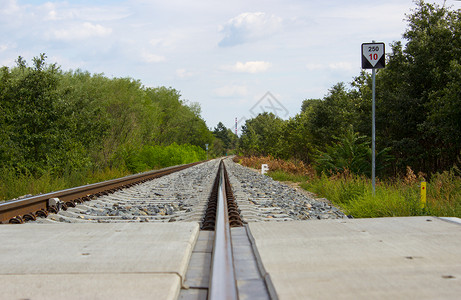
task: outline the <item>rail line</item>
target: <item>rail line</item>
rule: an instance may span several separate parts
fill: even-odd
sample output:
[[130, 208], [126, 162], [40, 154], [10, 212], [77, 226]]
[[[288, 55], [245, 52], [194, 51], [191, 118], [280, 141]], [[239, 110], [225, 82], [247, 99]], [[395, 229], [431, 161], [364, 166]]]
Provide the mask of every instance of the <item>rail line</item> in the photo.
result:
[[[91, 298], [101, 295], [108, 299], [147, 298], [151, 297], [175, 299], [304, 299], [308, 297], [333, 298], [339, 294], [349, 298], [369, 299], [377, 295], [383, 298], [404, 298], [410, 295], [452, 299], [460, 294], [459, 275], [460, 220], [456, 218], [438, 218], [426, 216], [406, 218], [386, 218], [349, 220], [330, 209], [325, 213], [345, 220], [294, 222], [264, 222], [277, 217], [276, 212], [300, 203], [307, 207], [314, 216], [325, 216], [315, 212], [316, 207], [323, 209], [327, 207], [324, 203], [294, 201], [264, 178], [259, 183], [253, 171], [240, 172], [241, 168], [225, 159], [211, 161], [163, 178], [94, 199], [99, 192], [93, 191], [87, 197], [93, 200], [23, 226], [0, 226], [0, 239], [7, 241], [0, 244], [0, 274], [6, 286], [2, 291], [3, 298], [16, 299], [44, 298], [48, 299], [77, 298]], [[75, 200], [58, 200], [66, 198], [58, 192], [42, 195], [48, 210], [79, 203]], [[133, 207], [131, 216], [145, 208], [150, 224], [139, 224], [146, 220], [110, 214], [106, 211], [128, 210], [128, 206]], [[159, 214], [149, 209], [165, 204], [179, 206], [171, 213]], [[249, 200], [262, 203], [262, 213], [269, 211], [271, 218], [260, 219], [251, 214], [259, 211]], [[57, 279], [72, 282], [65, 290], [55, 283]], [[402, 278], [409, 276], [409, 285], [401, 284]], [[17, 215], [5, 222], [19, 222]], [[164, 170], [159, 170], [154, 176], [165, 176]], [[89, 224], [105, 220], [113, 224]], [[288, 216], [281, 216], [276, 220], [284, 221]], [[70, 226], [59, 222], [76, 223]], [[56, 223], [43, 226], [37, 223]], [[241, 189], [248, 184], [252, 189]], [[281, 207], [271, 208], [281, 202]], [[28, 218], [20, 214], [22, 220]]]
[[[241, 226], [243, 225], [236, 211], [236, 206], [232, 197], [227, 197], [231, 192], [229, 189], [228, 181], [225, 180], [225, 167], [223, 162], [221, 161], [216, 180], [217, 184], [216, 206], [214, 204], [216, 199], [211, 199], [211, 206], [215, 208], [215, 225], [214, 223], [215, 237], [213, 246], [210, 281], [209, 288], [208, 299], [238, 299], [238, 294], [234, 268], [230, 229], [231, 225], [230, 220], [230, 208], [234, 216], [234, 226]], [[228, 200], [230, 203], [228, 206]]]
[[[270, 299], [269, 291], [262, 275], [263, 271], [259, 267], [249, 237], [234, 196], [225, 164], [221, 160], [210, 195], [206, 211], [202, 221], [201, 234], [212, 231], [212, 234], [204, 234], [209, 237], [208, 242], [212, 246], [209, 261], [209, 269], [200, 275], [204, 278], [209, 278], [207, 283], [201, 285], [189, 286], [188, 282], [197, 281], [197, 275], [194, 271], [186, 273], [186, 281], [187, 289], [181, 291], [181, 299], [188, 299], [187, 290], [196, 289], [206, 292], [206, 298], [210, 300], [221, 299]], [[196, 265], [193, 261], [189, 265]], [[188, 279], [191, 273], [192, 280]], [[247, 288], [242, 290], [242, 285]], [[208, 265], [205, 261], [204, 265]]]
[[129, 187], [166, 175], [197, 165], [202, 162], [194, 163], [171, 167], [132, 175], [121, 178], [64, 190], [30, 197], [22, 199], [7, 201], [0, 204], [0, 224], [9, 223], [18, 224], [37, 219], [37, 217], [46, 217], [50, 212], [57, 213], [60, 209], [67, 210], [68, 207], [73, 207], [86, 201], [89, 201], [96, 197], [113, 193], [118, 190]]
[[[203, 192], [209, 193], [208, 202], [203, 197], [202, 208], [197, 210], [202, 212], [201, 231], [206, 232], [213, 231], [210, 235], [211, 252], [209, 265], [203, 278], [209, 278], [206, 289], [207, 299], [239, 299], [241, 292], [237, 283], [247, 279], [249, 274], [245, 274], [245, 279], [240, 278], [237, 269], [242, 273], [249, 261], [247, 256], [239, 261], [239, 256], [234, 258], [234, 249], [244, 238], [246, 244], [250, 245], [245, 227], [240, 214], [223, 160], [221, 160], [216, 172], [217, 162], [213, 163], [211, 176], [207, 179], [210, 184], [208, 189], [204, 187]], [[46, 194], [19, 200], [10, 201], [0, 204], [0, 223], [22, 223], [33, 220], [41, 216], [45, 217], [51, 212], [57, 214], [59, 210], [65, 210], [96, 198], [114, 193], [119, 190], [194, 166], [199, 163], [193, 163], [129, 176], [122, 178]], [[262, 291], [257, 289], [262, 285], [258, 285], [254, 290], [259, 295], [267, 295], [266, 299], [270, 298], [266, 289]], [[252, 274], [259, 273], [257, 280], [263, 280], [258, 270], [250, 270]], [[231, 238], [237, 233], [234, 243]], [[99, 199], [96, 201], [107, 201], [107, 199]], [[74, 211], [79, 208], [74, 208], [67, 211]], [[246, 284], [252, 284], [253, 279]], [[252, 252], [252, 248], [245, 251]], [[256, 262], [249, 265], [256, 266]]]

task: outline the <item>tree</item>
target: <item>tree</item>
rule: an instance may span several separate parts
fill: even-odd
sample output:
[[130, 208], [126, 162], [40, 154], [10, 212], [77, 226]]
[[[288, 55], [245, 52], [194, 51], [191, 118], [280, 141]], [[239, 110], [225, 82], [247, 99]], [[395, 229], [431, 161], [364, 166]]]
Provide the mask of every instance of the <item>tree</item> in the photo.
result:
[[307, 112], [311, 110], [312, 110], [313, 107], [321, 103], [322, 100], [320, 99], [305, 99], [307, 100], [303, 100], [301, 108], [301, 113]]
[[[316, 159], [316, 165], [318, 170], [328, 173], [330, 175], [337, 172], [343, 172], [348, 170], [355, 174], [361, 175], [362, 174], [369, 176], [371, 175], [371, 154], [370, 143], [366, 136], [361, 136], [356, 132], [354, 131], [353, 126], [349, 126], [345, 132], [338, 137], [334, 137], [335, 141], [333, 144], [327, 146], [325, 152], [320, 152]], [[376, 154], [376, 171], [378, 172], [384, 169], [392, 159], [392, 156], [388, 155], [390, 148], [385, 148]]]
[[222, 153], [219, 155], [223, 155], [229, 153], [232, 149], [236, 149], [237, 145], [237, 136], [233, 133], [231, 129], [225, 127], [223, 123], [221, 122], [220, 121], [214, 129], [213, 132], [214, 137], [218, 139], [222, 142]]
[[461, 136], [455, 133], [459, 127], [457, 123], [461, 101], [461, 95], [456, 92], [460, 69], [456, 66], [460, 64], [461, 46], [461, 11], [451, 11], [447, 8], [418, 1], [414, 12], [407, 16], [408, 27], [403, 36], [407, 41], [404, 47], [400, 41], [392, 44], [392, 53], [389, 57], [387, 65], [378, 75], [377, 80], [377, 130], [382, 133], [382, 146], [391, 146], [398, 162], [397, 169], [404, 169], [408, 164], [416, 171], [432, 172], [451, 167], [461, 146]]
[[364, 119], [361, 113], [361, 110], [363, 98], [359, 98], [356, 91], [347, 90], [345, 84], [341, 82], [335, 85], [329, 90], [329, 94], [325, 97], [323, 101], [312, 107], [312, 109], [309, 113], [310, 124], [312, 135], [312, 141], [321, 151], [325, 146], [333, 141], [333, 136], [339, 136], [351, 123], [354, 127], [358, 127]]
[[[62, 72], [56, 64], [46, 64], [46, 54], [42, 54], [32, 60], [33, 66], [29, 67], [22, 57], [18, 58], [16, 67], [10, 69], [6, 67], [0, 69], [0, 151], [1, 166], [17, 172], [30, 173], [35, 176], [49, 171], [58, 176], [64, 172], [71, 172], [75, 170], [96, 170], [102, 168], [127, 168], [133, 171], [143, 169], [149, 165], [139, 160], [139, 153], [147, 146], [161, 145], [163, 147], [177, 143], [168, 149], [180, 149], [179, 153], [189, 161], [204, 153], [205, 144], [211, 144], [214, 138], [200, 114], [200, 106], [196, 103], [188, 103], [180, 98], [180, 93], [172, 88], [144, 88], [140, 81], [129, 78], [116, 78], [110, 79], [101, 74], [92, 75], [81, 70]], [[197, 145], [202, 149], [198, 152]]]
[[276, 156], [280, 155], [281, 149], [281, 144], [280, 146], [283, 120], [271, 113], [265, 112], [252, 119], [247, 120], [242, 128], [242, 134], [240, 138], [240, 148], [244, 153], [254, 155], [271, 155]]
[[55, 64], [49, 65], [45, 64], [46, 54], [33, 58], [33, 67], [28, 67], [20, 56], [17, 61], [17, 68], [10, 72], [7, 68], [2, 68], [2, 83], [1, 106], [5, 115], [2, 121], [8, 131], [8, 135], [2, 143], [2, 156], [11, 160], [1, 162], [21, 170], [28, 170], [34, 173], [41, 172], [43, 167], [49, 164], [50, 157], [57, 155], [61, 149], [59, 132], [57, 125], [59, 114], [57, 107], [59, 96], [55, 91], [58, 84], [59, 69]]
[[282, 129], [282, 141], [280, 144], [282, 156], [284, 159], [293, 158], [301, 160], [310, 164], [315, 153], [315, 148], [312, 142], [313, 141], [310, 124], [310, 116], [309, 111], [302, 112], [294, 117], [286, 121]]

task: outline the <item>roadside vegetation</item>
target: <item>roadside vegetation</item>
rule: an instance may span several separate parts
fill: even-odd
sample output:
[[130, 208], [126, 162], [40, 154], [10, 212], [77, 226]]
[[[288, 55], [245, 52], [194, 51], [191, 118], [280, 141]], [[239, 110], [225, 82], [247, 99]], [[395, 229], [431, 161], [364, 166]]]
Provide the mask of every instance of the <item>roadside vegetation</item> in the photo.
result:
[[[328, 199], [355, 217], [411, 216], [416, 215], [461, 216], [461, 121], [461, 11], [447, 6], [415, 1], [415, 7], [407, 16], [407, 28], [403, 35], [404, 42], [395, 40], [386, 51], [386, 68], [376, 70], [376, 168], [377, 179], [376, 196], [372, 196], [371, 179], [371, 113], [372, 81], [371, 74], [363, 71], [348, 84], [336, 83], [322, 99], [307, 99], [302, 102], [301, 111], [295, 116], [285, 121], [268, 111], [246, 121], [239, 142], [240, 162], [244, 165], [260, 169], [262, 163], [268, 164], [271, 171], [269, 175], [278, 180], [299, 182], [306, 189]], [[420, 183], [423, 179], [427, 181], [427, 208], [420, 209]]]
[[152, 88], [143, 86], [139, 81], [129, 78], [109, 78], [101, 74], [91, 74], [82, 70], [62, 71], [58, 65], [47, 63], [45, 53], [32, 59], [31, 65], [20, 56], [14, 68], [2, 67], [0, 71], [0, 200], [5, 200], [27, 194], [37, 194], [104, 180], [147, 170], [207, 159], [206, 144], [209, 145], [209, 157], [224, 155], [231, 146], [227, 140], [237, 140], [225, 129], [226, 142], [220, 140], [222, 128], [216, 128], [213, 133], [202, 118], [199, 104], [181, 99], [180, 92], [172, 88], [160, 87]]
[[[453, 10], [449, 7], [421, 2], [415, 2], [415, 7], [407, 17], [408, 26], [403, 35], [404, 42], [396, 41], [386, 48], [386, 68], [376, 70], [376, 127], [377, 175], [381, 177], [396, 176], [405, 172], [408, 165], [413, 171], [429, 174], [450, 170], [456, 162], [461, 150], [461, 10]], [[347, 168], [356, 175], [369, 175], [370, 168], [372, 78], [370, 72], [363, 71], [349, 83], [336, 83], [322, 99], [307, 99], [302, 101], [300, 113], [287, 120], [283, 120], [269, 111], [245, 121], [239, 141], [239, 151], [246, 156], [271, 156], [282, 159], [295, 159], [314, 166], [320, 171], [335, 173]]]
[[[301, 187], [328, 199], [354, 217], [410, 216], [414, 215], [461, 216], [461, 10], [415, 0], [415, 7], [407, 16], [407, 28], [403, 35], [404, 41], [394, 41], [386, 51], [386, 67], [376, 71], [376, 166], [377, 182], [376, 195], [372, 195], [370, 178], [371, 168], [371, 109], [372, 79], [369, 73], [362, 71], [348, 84], [341, 82], [334, 85], [322, 99], [305, 99], [298, 114], [285, 121], [268, 111], [245, 121], [240, 138], [220, 123], [211, 131], [202, 118], [199, 104], [182, 99], [179, 90], [163, 87], [144, 87], [141, 82], [130, 78], [108, 78], [102, 74], [91, 74], [82, 70], [62, 71], [57, 64], [47, 64], [45, 53], [34, 58], [31, 66], [20, 56], [14, 68], [0, 68], [0, 201], [22, 195], [41, 193], [122, 176], [127, 174], [220, 156], [239, 153], [238, 161], [244, 165], [259, 169], [263, 163], [270, 165], [269, 175], [278, 180], [297, 182]], [[420, 207], [420, 181], [427, 180], [427, 208]]]
[[271, 157], [237, 157], [233, 160], [245, 166], [260, 170], [262, 164], [268, 164], [270, 170], [267, 175], [278, 181], [286, 181], [298, 183], [300, 187], [317, 195], [318, 198], [326, 198], [336, 206], [341, 208], [347, 215], [351, 215], [355, 218], [410, 216], [430, 215], [435, 216], [450, 216], [461, 217], [461, 179], [459, 169], [455, 167], [451, 170], [433, 174], [427, 182], [427, 204], [423, 208], [421, 204], [421, 181], [426, 180], [425, 174], [420, 173], [416, 175], [409, 166], [404, 175], [377, 181], [375, 196], [372, 192], [371, 179], [364, 175], [357, 175], [347, 170], [330, 175], [323, 172], [318, 172], [298, 161], [285, 161]]

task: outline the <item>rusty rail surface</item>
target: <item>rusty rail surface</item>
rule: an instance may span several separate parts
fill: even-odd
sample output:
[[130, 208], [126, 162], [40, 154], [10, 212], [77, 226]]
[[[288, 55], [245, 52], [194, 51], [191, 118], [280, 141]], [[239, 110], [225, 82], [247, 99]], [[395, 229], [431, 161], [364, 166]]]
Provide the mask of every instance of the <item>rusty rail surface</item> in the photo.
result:
[[194, 163], [170, 167], [163, 169], [146, 172], [93, 184], [68, 189], [16, 200], [7, 201], [0, 203], [0, 224], [5, 223], [23, 223], [26, 221], [34, 220], [38, 217], [46, 217], [51, 212], [57, 212], [60, 208], [65, 210], [69, 207], [74, 207], [78, 204], [88, 201], [95, 197], [112, 193], [118, 190], [132, 186], [141, 183], [191, 167], [203, 162]]
[[[201, 228], [203, 230], [215, 230], [217, 217], [218, 195], [221, 188], [220, 186], [221, 182], [225, 191], [225, 197], [227, 208], [228, 220], [230, 227], [238, 227], [243, 226], [243, 222], [241, 218], [239, 210], [233, 194], [227, 172], [224, 163], [221, 162], [209, 197], [207, 207], [202, 221]], [[222, 169], [224, 176], [221, 180], [220, 174]]]

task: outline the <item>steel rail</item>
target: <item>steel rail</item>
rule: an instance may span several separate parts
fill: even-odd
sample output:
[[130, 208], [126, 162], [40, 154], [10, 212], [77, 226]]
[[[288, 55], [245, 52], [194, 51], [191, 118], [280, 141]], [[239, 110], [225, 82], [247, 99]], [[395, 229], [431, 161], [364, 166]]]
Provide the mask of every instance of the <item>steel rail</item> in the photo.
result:
[[233, 260], [231, 237], [228, 214], [226, 192], [224, 180], [224, 172], [223, 163], [221, 160], [221, 164], [219, 174], [218, 200], [216, 217], [215, 236], [212, 258], [212, 263], [209, 289], [208, 294], [208, 299], [213, 300], [220, 299], [238, 299]]
[[7, 201], [0, 203], [0, 224], [5, 223], [21, 223], [28, 220], [33, 220], [38, 216], [47, 216], [50, 210], [56, 212], [60, 208], [50, 205], [49, 199], [58, 198], [64, 209], [70, 206], [75, 206], [76, 204], [91, 200], [92, 197], [112, 193], [119, 189], [127, 187], [169, 174], [191, 167], [202, 162], [194, 163], [170, 167], [127, 176], [120, 178], [73, 188], [63, 190], [16, 200]]

